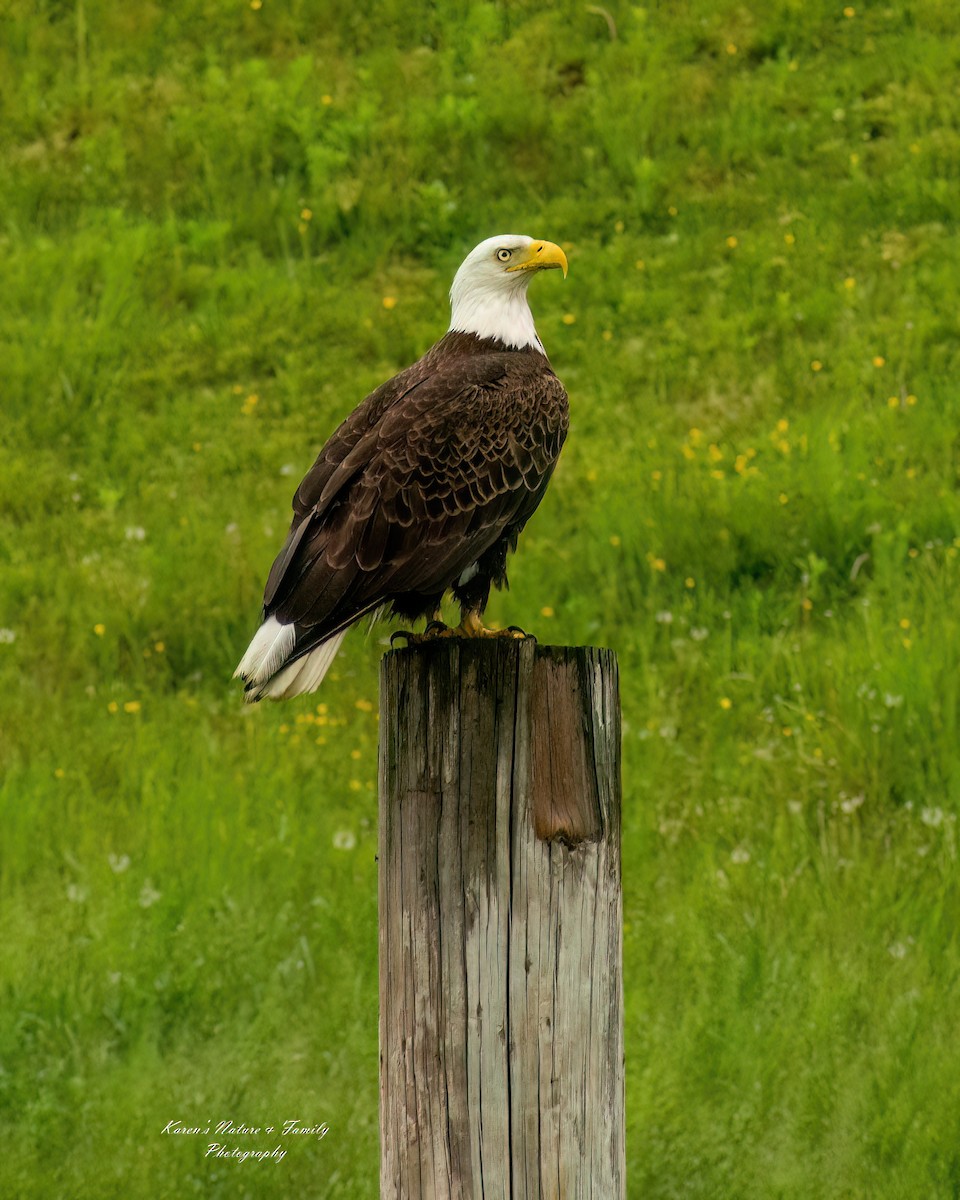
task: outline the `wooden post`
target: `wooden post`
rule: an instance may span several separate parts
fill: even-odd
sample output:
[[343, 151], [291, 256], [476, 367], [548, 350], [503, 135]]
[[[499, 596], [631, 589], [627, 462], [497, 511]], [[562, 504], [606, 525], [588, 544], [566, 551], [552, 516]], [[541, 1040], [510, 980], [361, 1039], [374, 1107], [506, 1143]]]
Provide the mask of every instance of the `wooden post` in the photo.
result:
[[610, 651], [499, 640], [442, 640], [386, 654], [381, 671], [379, 871], [381, 1200], [623, 1200], [625, 1187], [621, 892], [620, 887], [620, 723], [616, 658]]

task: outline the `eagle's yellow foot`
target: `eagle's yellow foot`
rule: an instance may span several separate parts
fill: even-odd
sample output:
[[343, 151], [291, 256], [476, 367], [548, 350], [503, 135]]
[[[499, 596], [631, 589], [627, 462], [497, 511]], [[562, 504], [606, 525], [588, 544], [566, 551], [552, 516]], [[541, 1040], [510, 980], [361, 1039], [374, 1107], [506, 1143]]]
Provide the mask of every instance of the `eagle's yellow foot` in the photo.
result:
[[470, 611], [463, 614], [460, 625], [443, 636], [455, 636], [467, 638], [498, 638], [525, 639], [531, 636], [517, 626], [512, 626], [505, 629], [491, 629], [484, 626], [478, 613]]
[[463, 638], [467, 639], [486, 638], [504, 638], [536, 641], [535, 636], [516, 626], [511, 626], [505, 629], [492, 629], [484, 626], [478, 613], [472, 611], [463, 614], [461, 622], [457, 627], [448, 627], [438, 618], [431, 620], [421, 634], [406, 630], [395, 631], [390, 638], [391, 648], [399, 638], [404, 640], [408, 646], [424, 644], [443, 638]]

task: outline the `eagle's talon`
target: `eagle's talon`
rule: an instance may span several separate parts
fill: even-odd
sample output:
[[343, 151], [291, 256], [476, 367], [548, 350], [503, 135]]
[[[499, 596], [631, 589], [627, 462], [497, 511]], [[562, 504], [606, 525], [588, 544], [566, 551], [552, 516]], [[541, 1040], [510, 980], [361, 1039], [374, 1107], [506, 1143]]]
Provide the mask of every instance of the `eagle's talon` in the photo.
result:
[[408, 646], [424, 644], [438, 639], [454, 636], [454, 632], [445, 623], [438, 619], [434, 619], [429, 622], [422, 633], [417, 633], [407, 630], [397, 630], [390, 636], [390, 644], [392, 649], [396, 639], [405, 639]]
[[536, 643], [537, 639], [535, 635], [526, 631], [520, 627], [511, 625], [504, 633], [513, 637], [518, 640], [529, 640]]

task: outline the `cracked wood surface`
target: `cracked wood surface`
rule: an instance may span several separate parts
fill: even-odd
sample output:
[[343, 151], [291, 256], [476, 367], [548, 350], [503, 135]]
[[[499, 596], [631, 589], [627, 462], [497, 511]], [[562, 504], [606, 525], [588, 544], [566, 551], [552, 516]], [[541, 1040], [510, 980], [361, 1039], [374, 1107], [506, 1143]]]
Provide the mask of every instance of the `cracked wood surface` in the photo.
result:
[[379, 875], [380, 931], [381, 1200], [620, 1200], [625, 1194], [621, 890], [620, 885], [620, 719], [615, 655], [603, 649], [537, 646], [531, 641], [457, 641], [415, 646], [385, 655], [381, 675]]

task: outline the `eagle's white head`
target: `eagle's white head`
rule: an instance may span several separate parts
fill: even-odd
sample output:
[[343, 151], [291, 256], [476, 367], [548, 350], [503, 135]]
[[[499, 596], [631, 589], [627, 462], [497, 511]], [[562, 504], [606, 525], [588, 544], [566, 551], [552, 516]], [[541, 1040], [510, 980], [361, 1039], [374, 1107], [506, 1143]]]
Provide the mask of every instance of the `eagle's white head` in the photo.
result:
[[567, 261], [563, 249], [551, 242], [533, 239], [525, 235], [505, 234], [486, 239], [471, 251], [458, 270], [451, 288], [451, 331], [469, 332], [485, 339], [495, 339], [512, 348], [534, 347], [543, 353], [527, 300], [527, 289], [534, 274], [543, 269], [560, 268], [566, 277]]

